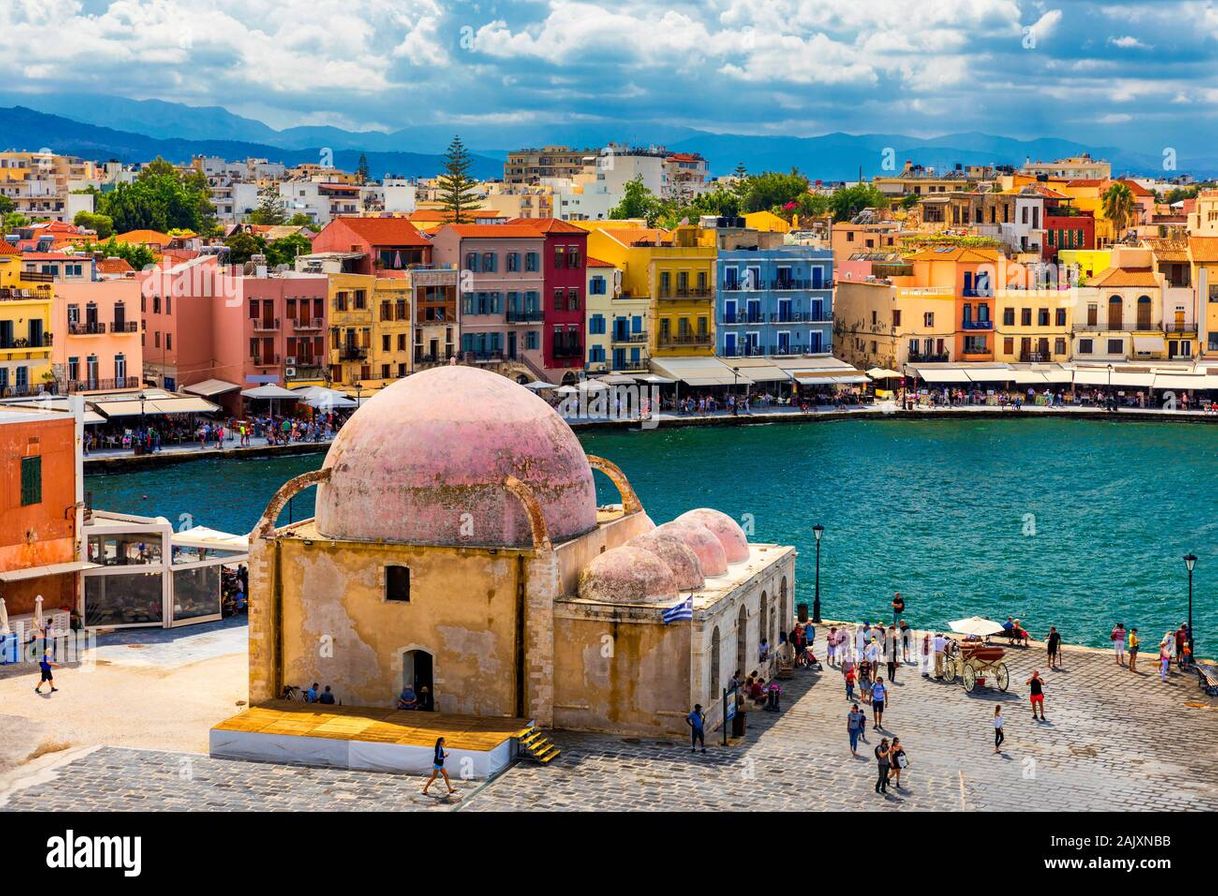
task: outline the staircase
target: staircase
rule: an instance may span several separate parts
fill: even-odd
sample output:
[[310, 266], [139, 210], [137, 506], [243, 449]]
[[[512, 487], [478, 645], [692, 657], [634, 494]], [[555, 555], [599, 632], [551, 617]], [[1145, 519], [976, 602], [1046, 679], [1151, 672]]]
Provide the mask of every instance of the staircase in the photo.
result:
[[539, 763], [544, 765], [549, 763], [560, 755], [560, 750], [542, 731], [531, 725], [519, 737], [519, 742], [522, 749], [522, 754], [526, 754]]

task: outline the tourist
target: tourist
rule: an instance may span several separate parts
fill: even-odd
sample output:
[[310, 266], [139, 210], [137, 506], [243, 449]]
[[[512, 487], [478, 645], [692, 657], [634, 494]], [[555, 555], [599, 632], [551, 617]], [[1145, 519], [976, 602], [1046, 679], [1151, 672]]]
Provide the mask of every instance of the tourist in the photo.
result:
[[434, 702], [430, 691], [427, 686], [422, 686], [419, 691], [420, 710], [430, 712], [434, 710]]
[[942, 634], [936, 632], [933, 641], [935, 679], [942, 679], [944, 668], [944, 663], [947, 640]]
[[895, 626], [905, 608], [905, 604], [900, 592], [896, 592], [892, 601], [893, 617], [893, 626]]
[[1168, 638], [1164, 638], [1160, 645], [1160, 652], [1159, 657], [1161, 681], [1165, 682], [1168, 681], [1168, 677], [1171, 661], [1171, 656]]
[[888, 739], [884, 737], [874, 750], [874, 754], [877, 760], [877, 779], [874, 792], [886, 794], [890, 767], [890, 749]]
[[865, 726], [866, 719], [865, 715], [860, 709], [858, 703], [853, 703], [852, 708], [847, 717], [847, 725], [851, 751], [853, 756], [858, 756], [857, 749], [858, 740]]
[[861, 626], [856, 632], [855, 645], [856, 651], [860, 658], [864, 657], [865, 651], [871, 635], [869, 623], [865, 622]]
[[239, 586], [234, 598], [234, 608], [236, 613], [240, 614], [246, 612], [248, 607], [247, 599], [244, 590]]
[[759, 662], [763, 664], [768, 660], [770, 649], [768, 642], [765, 636], [762, 636], [759, 647]]
[[763, 680], [755, 670], [750, 676], [749, 694], [751, 698], [757, 706], [765, 706], [766, 698]]
[[41, 685], [47, 682], [50, 686], [50, 693], [58, 692], [58, 688], [54, 685], [52, 669], [60, 666], [52, 661], [50, 652], [45, 650], [39, 662], [40, 670], [40, 681], [35, 688], [36, 693], [41, 694]]
[[932, 659], [931, 635], [930, 631], [925, 631], [923, 635], [921, 647], [921, 658], [920, 663], [922, 667], [922, 677], [929, 678]]
[[865, 659], [871, 664], [873, 669], [878, 667], [881, 657], [881, 650], [880, 645], [875, 635], [872, 635], [870, 641], [866, 646], [865, 655]]
[[305, 691], [305, 703], [314, 703], [318, 702], [319, 692], [319, 683], [315, 682]]
[[887, 689], [885, 685], [883, 677], [877, 677], [871, 691], [871, 699], [873, 711], [873, 727], [877, 730], [882, 730], [883, 713], [886, 705]]
[[1046, 721], [1044, 714], [1044, 701], [1043, 680], [1039, 675], [1038, 670], [1034, 670], [1031, 677], [1026, 682], [1030, 688], [1030, 699], [1034, 720], [1037, 719], [1037, 712], [1039, 708], [1039, 721]]
[[857, 677], [856, 672], [852, 666], [843, 672], [847, 700], [852, 701], [855, 699], [854, 690]]
[[694, 708], [688, 715], [686, 720], [691, 730], [691, 753], [695, 752], [697, 748], [700, 744], [702, 753], [706, 753], [704, 732], [705, 718], [701, 704], [695, 704]]
[[888, 669], [888, 679], [890, 683], [895, 683], [896, 672], [898, 663], [899, 647], [898, 635], [895, 626], [889, 626], [885, 646], [885, 652]]
[[861, 660], [858, 667], [859, 684], [862, 698], [864, 702], [870, 703], [871, 699], [873, 683], [872, 674], [872, 665], [866, 660]]
[[330, 686], [327, 685], [317, 699], [318, 703], [325, 705], [332, 705], [336, 702]]
[[912, 629], [902, 618], [899, 623], [899, 627], [902, 651], [902, 661], [908, 664], [910, 646], [912, 638]]
[[1125, 647], [1127, 635], [1124, 625], [1118, 622], [1111, 631], [1110, 638], [1114, 648], [1115, 660], [1118, 665], [1125, 666]]
[[908, 759], [898, 737], [894, 737], [891, 744], [890, 751], [890, 777], [895, 778], [894, 782], [897, 789], [901, 789], [901, 771], [908, 766]]
[[837, 626], [831, 626], [827, 639], [828, 666], [832, 667], [835, 665], [835, 661], [837, 657]]
[[438, 775], [442, 775], [450, 795], [456, 791], [452, 785], [445, 767], [445, 762], [447, 755], [444, 749], [445, 737], [438, 737], [435, 743], [433, 754], [433, 766], [432, 773], [425, 785], [422, 792], [426, 796], [429, 788]]
[[1178, 667], [1182, 670], [1185, 668], [1184, 658], [1185, 648], [1188, 642], [1188, 632], [1187, 625], [1182, 622], [1176, 631], [1174, 637]]
[[994, 737], [994, 753], [997, 754], [1001, 753], [1001, 744], [1005, 741], [1004, 722], [1001, 705], [996, 705], [993, 719]]
[[1050, 670], [1060, 668], [1060, 647], [1061, 637], [1054, 626], [1051, 626], [1047, 638], [1047, 643], [1048, 661]]
[[412, 686], [407, 683], [403, 688], [397, 700], [397, 704], [396, 708], [400, 710], [416, 710], [418, 707], [418, 701], [417, 696]]
[[1130, 629], [1128, 637], [1129, 659], [1128, 669], [1132, 672], [1136, 672], [1136, 663], [1138, 651], [1140, 647], [1140, 640], [1138, 636], [1138, 629], [1134, 627]]

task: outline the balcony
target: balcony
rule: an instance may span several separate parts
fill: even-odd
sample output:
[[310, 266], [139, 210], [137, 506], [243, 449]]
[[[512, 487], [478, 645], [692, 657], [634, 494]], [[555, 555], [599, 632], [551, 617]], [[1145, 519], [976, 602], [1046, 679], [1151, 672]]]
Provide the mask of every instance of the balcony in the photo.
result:
[[43, 283], [48, 284], [54, 282], [54, 275], [50, 273], [35, 272], [29, 271], [24, 271], [19, 274], [19, 279], [26, 282]]
[[680, 347], [709, 347], [713, 344], [711, 334], [660, 334], [658, 345], [663, 348]]
[[305, 360], [303, 363], [299, 362], [290, 366], [291, 373], [290, 374], [285, 371], [285, 378], [292, 381], [311, 380], [323, 379], [325, 371], [323, 367], [311, 358]]
[[583, 350], [582, 346], [578, 345], [565, 344], [553, 346], [552, 355], [556, 360], [561, 359], [583, 359]]
[[1021, 351], [1018, 357], [1021, 362], [1038, 363], [1047, 363], [1052, 361], [1053, 357], [1050, 352], [1030, 351]]
[[802, 279], [776, 279], [771, 281], [769, 285], [772, 290], [784, 291], [797, 290], [806, 290], [827, 291], [832, 290], [834, 283], [830, 278], [818, 282]]
[[325, 320], [321, 318], [313, 318], [309, 319], [292, 320], [295, 332], [312, 331], [321, 331], [325, 329]]
[[1095, 323], [1075, 324], [1073, 329], [1077, 331], [1092, 332], [1156, 332], [1159, 328], [1151, 325], [1150, 319], [1135, 322], [1114, 321], [1110, 323]]
[[269, 354], [265, 355], [253, 355], [250, 359], [252, 366], [259, 367], [266, 367], [279, 366], [281, 362], [281, 357], [277, 354]]
[[993, 320], [966, 320], [962, 322], [962, 329], [967, 330], [980, 330], [989, 331], [993, 329], [994, 325]]
[[44, 301], [51, 299], [51, 291], [49, 286], [40, 286], [32, 289], [20, 288], [0, 288], [0, 301], [29, 301], [33, 300]]
[[11, 385], [0, 386], [0, 398], [20, 398], [33, 397], [44, 394], [56, 395], [56, 385], [52, 383], [41, 384]]
[[107, 324], [103, 322], [96, 321], [92, 322], [69, 322], [68, 329], [70, 335], [78, 336], [87, 335], [102, 335], [107, 333]]
[[254, 319], [252, 322], [252, 328], [254, 332], [271, 332], [280, 330], [280, 319], [276, 318], [272, 319]]
[[611, 343], [616, 344], [645, 344], [648, 340], [648, 332], [639, 332], [637, 333], [615, 333], [611, 338]]
[[508, 323], [541, 323], [544, 319], [544, 311], [540, 309], [511, 309], [509, 308], [506, 313], [506, 319]]
[[351, 346], [345, 346], [338, 350], [339, 361], [359, 361], [366, 360], [368, 356], [368, 349]]
[[730, 314], [725, 312], [721, 317], [719, 322], [723, 325], [759, 324], [766, 322], [766, 315], [761, 312], [751, 312]]
[[614, 372], [627, 371], [645, 371], [649, 370], [649, 362], [644, 358], [639, 360], [624, 360], [619, 364], [612, 364], [612, 369]]
[[119, 377], [121, 378], [99, 379], [71, 380], [67, 381], [67, 393], [72, 394], [81, 392], [102, 391], [108, 391], [140, 388], [140, 381], [138, 377]]
[[1198, 328], [1196, 324], [1191, 324], [1183, 323], [1181, 324], [1165, 324], [1163, 328], [1165, 335], [1172, 336], [1191, 336], [1195, 337], [1198, 333]]
[[723, 351], [720, 356], [724, 358], [755, 357], [785, 357], [809, 354], [828, 354], [829, 350], [825, 348], [813, 351], [803, 344], [790, 343], [786, 345], [764, 346], [738, 346], [732, 351]]
[[703, 299], [710, 298], [713, 294], [711, 290], [707, 289], [693, 289], [679, 290], [674, 291], [660, 292], [657, 296], [658, 300], [669, 301], [687, 301], [691, 299]]
[[53, 334], [49, 333], [43, 333], [40, 339], [18, 338], [5, 341], [0, 341], [0, 350], [7, 351], [29, 349], [43, 349], [52, 347], [53, 343]]
[[112, 333], [135, 333], [139, 332], [139, 322], [135, 321], [125, 321], [121, 322], [111, 322], [108, 330]]
[[786, 314], [778, 313], [769, 315], [769, 323], [816, 323], [833, 322], [833, 317], [831, 313], [822, 311], [818, 313], [810, 312], [791, 312]]
[[908, 357], [908, 363], [944, 363], [950, 360], [950, 352], [934, 353], [921, 353], [911, 352]]

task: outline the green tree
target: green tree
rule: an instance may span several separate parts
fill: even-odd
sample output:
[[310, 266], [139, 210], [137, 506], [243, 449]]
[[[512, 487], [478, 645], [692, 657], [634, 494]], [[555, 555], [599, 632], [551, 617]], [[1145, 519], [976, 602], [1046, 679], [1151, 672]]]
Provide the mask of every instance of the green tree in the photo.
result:
[[311, 240], [300, 234], [294, 234], [271, 241], [266, 246], [266, 253], [268, 264], [273, 267], [283, 264], [292, 266], [298, 255], [311, 253], [312, 249]]
[[248, 216], [248, 221], [253, 224], [264, 225], [278, 225], [283, 223], [285, 219], [284, 206], [277, 193], [272, 190], [265, 190], [260, 195], [259, 205]]
[[229, 250], [229, 263], [235, 265], [242, 265], [249, 261], [253, 255], [267, 255], [267, 244], [264, 238], [242, 231], [237, 231], [224, 241]]
[[609, 211], [609, 219], [644, 219], [648, 226], [654, 226], [662, 217], [668, 219], [676, 212], [675, 206], [663, 202], [646, 187], [641, 174], [626, 184], [623, 199]]
[[889, 203], [889, 199], [872, 184], [862, 183], [835, 191], [830, 199], [830, 203], [835, 221], [849, 221], [865, 208], [885, 208]]
[[1199, 187], [1195, 186], [1175, 187], [1168, 191], [1163, 201], [1170, 205], [1185, 199], [1195, 198], [1199, 193]]
[[919, 204], [921, 198], [918, 194], [910, 193], [905, 195], [898, 201], [897, 205], [902, 209], [907, 211], [913, 208]]
[[150, 267], [156, 263], [156, 256], [150, 248], [144, 245], [117, 241], [112, 235], [103, 243], [85, 242], [81, 247], [82, 251], [89, 254], [99, 253], [104, 257], [115, 257], [123, 259], [134, 269], [138, 271]]
[[476, 182], [471, 175], [472, 161], [468, 150], [458, 135], [454, 137], [445, 153], [444, 172], [438, 177], [439, 201], [442, 209], [451, 213], [453, 223], [466, 223], [466, 213], [481, 208], [475, 189]]
[[144, 166], [131, 184], [120, 184], [112, 191], [100, 194], [96, 204], [96, 212], [110, 217], [115, 230], [120, 233], [138, 229], [149, 229], [165, 232], [175, 228], [187, 229], [203, 235], [210, 235], [216, 227], [214, 209], [210, 197], [210, 188], [202, 171], [181, 171], [161, 157]]
[[311, 227], [315, 226], [315, 222], [307, 213], [301, 212], [296, 212], [285, 222], [287, 225], [297, 227]]
[[76, 226], [95, 231], [99, 240], [106, 240], [114, 234], [113, 222], [108, 216], [90, 212], [82, 211], [77, 213], [72, 221]]
[[8, 231], [8, 224], [9, 218], [15, 211], [16, 207], [15, 203], [10, 197], [0, 194], [0, 238], [3, 238], [3, 233]]
[[766, 172], [748, 177], [741, 198], [741, 210], [745, 213], [776, 209], [796, 201], [808, 193], [809, 179], [794, 168], [789, 173], [773, 172]]
[[366, 183], [369, 177], [369, 167], [366, 155], [361, 152], [356, 169], [355, 174], [361, 184]]
[[1135, 202], [1133, 194], [1128, 185], [1121, 182], [1113, 182], [1101, 196], [1104, 215], [1112, 223], [1114, 230], [1114, 240], [1121, 239], [1126, 229], [1134, 219], [1135, 209]]

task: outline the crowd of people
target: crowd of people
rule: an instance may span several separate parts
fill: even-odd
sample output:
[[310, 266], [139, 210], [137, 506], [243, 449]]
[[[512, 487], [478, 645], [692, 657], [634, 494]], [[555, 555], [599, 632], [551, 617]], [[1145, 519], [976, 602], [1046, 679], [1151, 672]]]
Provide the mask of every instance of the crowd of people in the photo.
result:
[[336, 412], [317, 412], [307, 416], [273, 415], [251, 415], [243, 418], [231, 417], [219, 420], [192, 415], [172, 415], [157, 417], [154, 423], [146, 418], [141, 425], [130, 426], [120, 423], [109, 423], [87, 427], [84, 438], [84, 452], [86, 456], [95, 451], [105, 449], [131, 450], [138, 454], [153, 454], [167, 446], [197, 444], [200, 450], [331, 441], [347, 417]]

